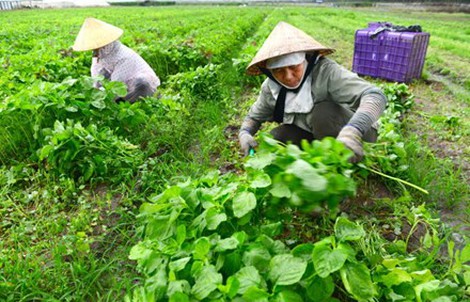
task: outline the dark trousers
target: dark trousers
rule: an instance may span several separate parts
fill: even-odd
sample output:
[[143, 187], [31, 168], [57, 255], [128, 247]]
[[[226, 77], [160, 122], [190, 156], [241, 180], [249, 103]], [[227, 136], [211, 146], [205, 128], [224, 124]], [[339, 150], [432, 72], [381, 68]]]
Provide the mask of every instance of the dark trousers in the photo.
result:
[[[273, 129], [271, 132], [274, 138], [284, 143], [290, 142], [299, 146], [301, 141], [305, 139], [310, 142], [314, 140], [320, 140], [326, 137], [337, 137], [340, 131], [349, 121], [354, 113], [354, 112], [332, 102], [323, 102], [314, 105], [311, 123], [313, 130], [310, 132], [291, 124], [283, 124]], [[364, 134], [363, 140], [369, 142], [376, 142], [378, 134], [376, 129], [370, 127], [369, 131]]]
[[133, 103], [142, 97], [152, 96], [155, 92], [151, 87], [148, 81], [147, 80], [138, 78], [135, 82], [134, 87], [134, 89], [127, 94], [124, 98], [126, 100], [132, 103]]
[[[146, 80], [145, 79], [137, 78], [132, 86], [132, 87], [132, 91], [131, 89], [126, 96], [116, 98], [115, 101], [119, 103], [120, 102], [127, 101], [131, 103], [132, 103], [136, 102], [139, 98], [143, 97], [152, 96], [155, 92], [151, 87], [150, 83]], [[127, 87], [129, 91], [131, 88], [131, 87]]]

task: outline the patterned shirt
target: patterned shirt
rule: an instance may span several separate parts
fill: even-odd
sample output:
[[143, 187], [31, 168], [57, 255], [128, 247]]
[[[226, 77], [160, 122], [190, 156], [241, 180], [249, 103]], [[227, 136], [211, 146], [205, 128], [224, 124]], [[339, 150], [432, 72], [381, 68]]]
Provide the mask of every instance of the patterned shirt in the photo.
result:
[[[126, 84], [128, 89], [128, 93], [132, 93], [136, 87], [136, 84], [140, 83], [143, 81], [149, 85], [154, 93], [160, 84], [160, 80], [152, 69], [143, 58], [134, 51], [118, 41], [115, 41], [99, 49], [98, 57], [93, 58], [91, 69], [91, 76], [94, 77], [100, 75], [109, 80], [122, 82]], [[95, 87], [101, 87], [100, 83], [95, 83]]]

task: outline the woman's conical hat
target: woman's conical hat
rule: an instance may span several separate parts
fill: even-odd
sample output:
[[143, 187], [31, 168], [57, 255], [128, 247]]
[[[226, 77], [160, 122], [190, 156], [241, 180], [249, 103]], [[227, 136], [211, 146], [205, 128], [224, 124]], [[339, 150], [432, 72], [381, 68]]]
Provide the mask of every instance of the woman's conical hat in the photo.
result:
[[123, 30], [119, 28], [107, 23], [94, 18], [86, 18], [76, 38], [74, 45], [72, 46], [73, 50], [78, 51], [83, 51], [97, 49], [117, 40], [123, 34]]
[[259, 67], [265, 68], [266, 64], [266, 60], [286, 54], [298, 52], [318, 52], [323, 55], [327, 55], [332, 53], [336, 50], [324, 46], [303, 31], [285, 22], [279, 22], [265, 41], [247, 68], [247, 73], [250, 75], [258, 75], [262, 73]]

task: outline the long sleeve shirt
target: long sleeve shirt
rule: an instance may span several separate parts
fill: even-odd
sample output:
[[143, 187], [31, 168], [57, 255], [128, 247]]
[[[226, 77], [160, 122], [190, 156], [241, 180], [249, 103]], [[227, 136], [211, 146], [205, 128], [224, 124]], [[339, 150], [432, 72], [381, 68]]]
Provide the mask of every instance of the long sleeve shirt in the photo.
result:
[[[117, 81], [125, 83], [128, 89], [128, 93], [132, 93], [138, 84], [144, 82], [150, 86], [154, 93], [161, 82], [153, 70], [142, 57], [135, 52], [118, 41], [115, 41], [99, 49], [98, 57], [94, 57], [91, 66], [91, 76], [101, 75], [105, 78], [112, 81]], [[95, 87], [99, 87], [100, 83], [95, 83]]]
[[[321, 102], [334, 102], [350, 110], [354, 113], [349, 123], [356, 127], [363, 133], [367, 132], [371, 127], [377, 128], [376, 122], [384, 109], [387, 101], [385, 95], [375, 86], [359, 77], [354, 73], [349, 71], [332, 60], [325, 58], [321, 58], [316, 64], [307, 79], [304, 85], [311, 85], [305, 94], [290, 100], [287, 96], [284, 114], [283, 124], [293, 124], [305, 130], [313, 133], [312, 119], [314, 106]], [[277, 83], [268, 78], [262, 84], [260, 95], [257, 100], [250, 109], [247, 117], [260, 123], [273, 120], [273, 115], [277, 97], [280, 87]]]

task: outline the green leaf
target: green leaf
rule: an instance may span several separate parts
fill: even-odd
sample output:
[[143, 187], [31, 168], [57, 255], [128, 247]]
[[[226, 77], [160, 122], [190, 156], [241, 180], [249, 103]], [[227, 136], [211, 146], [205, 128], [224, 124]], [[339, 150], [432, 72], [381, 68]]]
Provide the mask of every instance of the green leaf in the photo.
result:
[[250, 186], [253, 188], [264, 188], [269, 186], [270, 184], [271, 186], [271, 179], [269, 175], [263, 172], [259, 172], [255, 174], [254, 175], [253, 179], [251, 182]]
[[401, 268], [394, 268], [387, 274], [383, 276], [381, 276], [379, 280], [386, 286], [390, 288], [395, 285], [399, 285], [399, 284], [412, 281], [410, 274], [403, 269]]
[[256, 268], [252, 266], [246, 266], [239, 270], [235, 275], [239, 282], [239, 287], [238, 292], [239, 294], [243, 294], [251, 287], [261, 287], [262, 283], [262, 278]]
[[432, 280], [427, 282], [419, 284], [418, 285], [414, 287], [416, 294], [416, 298], [418, 302], [421, 302], [422, 300], [422, 294], [421, 296], [422, 291], [427, 291], [431, 292], [437, 290], [439, 286], [440, 281], [438, 280]]
[[396, 293], [392, 290], [390, 289], [386, 290], [388, 289], [385, 290], [386, 296], [387, 299], [393, 302], [398, 301], [403, 301], [401, 302], [407, 301], [407, 298], [404, 296]]
[[268, 302], [269, 294], [266, 290], [255, 287], [251, 287], [246, 290], [246, 291], [242, 296], [245, 301], [256, 302]]
[[109, 90], [110, 90], [111, 93], [121, 97], [125, 96], [127, 93], [127, 89], [126, 85], [122, 82], [114, 81], [110, 82], [106, 82], [106, 80], [103, 84], [106, 89]]
[[75, 106], [68, 106], [64, 108], [66, 111], [71, 112], [77, 112], [78, 110], [79, 109]]
[[155, 295], [155, 301], [159, 301], [163, 298], [167, 291], [168, 282], [167, 277], [166, 271], [164, 267], [161, 267], [161, 268], [157, 270], [157, 273], [150, 277], [146, 279], [146, 287], [152, 291]]
[[[347, 255], [347, 259], [353, 262], [356, 260], [356, 251], [350, 244], [346, 243], [339, 243], [336, 248], [338, 250]], [[378, 262], [379, 264], [382, 259], [381, 257], [379, 262], [378, 260]]]
[[248, 224], [250, 222], [253, 215], [253, 212], [250, 212], [248, 213], [242, 217], [238, 219], [237, 224], [241, 226]]
[[316, 244], [313, 251], [312, 256], [314, 266], [316, 271], [320, 277], [325, 278], [334, 272], [342, 268], [348, 256], [349, 255], [342, 250], [334, 249], [336, 250], [332, 250], [330, 246], [322, 244]]
[[[408, 283], [402, 283], [398, 285], [393, 287], [393, 292], [397, 295], [405, 297], [405, 301], [416, 301], [416, 294], [412, 284]], [[397, 298], [396, 296], [392, 295], [390, 296]]]
[[85, 180], [89, 180], [92, 176], [93, 175], [95, 166], [93, 162], [90, 162], [83, 175], [83, 179]]
[[270, 237], [274, 237], [281, 234], [283, 229], [283, 224], [280, 222], [276, 222], [274, 223], [273, 223], [265, 225], [261, 225], [260, 229], [261, 233], [266, 235]]
[[256, 239], [256, 243], [261, 243], [264, 247], [268, 248], [269, 253], [275, 255], [285, 254], [289, 253], [289, 250], [283, 242], [279, 240], [274, 240], [271, 238], [265, 235], [261, 235]]
[[470, 271], [465, 271], [467, 272], [464, 272], [463, 276], [465, 284], [468, 288], [470, 285]]
[[231, 299], [233, 299], [237, 294], [240, 286], [240, 282], [239, 281], [236, 277], [232, 276], [230, 276], [227, 280], [227, 285], [225, 286], [219, 286], [219, 289], [223, 292]]
[[276, 296], [270, 301], [277, 302], [302, 302], [304, 301], [300, 295], [295, 292], [291, 290], [284, 290], [276, 294]]
[[225, 221], [227, 221], [227, 217], [226, 213], [222, 212], [221, 213], [222, 209], [221, 209], [214, 207], [210, 208], [205, 211], [206, 215], [205, 217], [207, 225], [207, 229], [212, 230], [216, 230], [220, 224], [221, 223]]
[[297, 158], [299, 158], [303, 153], [303, 151], [295, 144], [288, 144], [286, 147], [287, 154], [292, 157]]
[[470, 246], [468, 243], [462, 250], [460, 254], [460, 260], [462, 263], [466, 263], [470, 261]]
[[273, 196], [278, 198], [282, 198], [287, 197], [285, 198], [290, 198], [292, 194], [288, 186], [283, 182], [279, 181], [274, 183], [270, 192]]
[[318, 277], [320, 276], [316, 276], [308, 282], [307, 289], [307, 295], [312, 301], [317, 302], [321, 302], [326, 301], [330, 298], [334, 291], [335, 284], [331, 276], [324, 278]]
[[236, 195], [233, 200], [233, 204], [232, 206], [235, 217], [240, 218], [247, 214], [248, 213], [255, 208], [257, 204], [256, 197], [252, 192], [241, 192]]
[[247, 250], [243, 253], [242, 259], [243, 263], [247, 266], [252, 266], [256, 267], [259, 271], [264, 272], [267, 268], [269, 264], [271, 257], [270, 253], [269, 252], [265, 247], [257, 245], [251, 245], [253, 246], [249, 246]]
[[102, 99], [98, 99], [93, 101], [92, 100], [91, 105], [94, 107], [98, 109], [102, 109], [106, 108], [106, 104], [105, 103]]
[[400, 264], [400, 260], [395, 258], [386, 258], [382, 261], [382, 265], [387, 268], [389, 269], [393, 269], [394, 268], [398, 265]]
[[303, 160], [299, 159], [293, 163], [286, 169], [286, 173], [294, 175], [303, 181], [301, 182], [305, 188], [311, 191], [317, 192], [326, 190], [327, 186], [327, 181], [325, 177], [321, 176], [315, 168], [307, 162]]
[[199, 259], [201, 260], [206, 259], [209, 253], [211, 247], [211, 243], [207, 237], [202, 237], [196, 240], [194, 247], [193, 252], [194, 259]]
[[143, 242], [139, 242], [138, 244], [133, 246], [130, 251], [129, 255], [129, 259], [134, 260], [138, 260], [147, 259], [150, 255], [152, 252], [152, 250], [147, 248], [145, 244]]
[[161, 204], [165, 203], [174, 198], [181, 198], [180, 195], [182, 190], [181, 187], [177, 186], [172, 186], [167, 189], [163, 192], [157, 195], [153, 195], [149, 197], [149, 201], [150, 201], [156, 204]]
[[190, 294], [191, 288], [191, 287], [188, 281], [186, 280], [177, 280], [169, 282], [167, 291], [167, 295], [170, 297], [174, 296], [177, 292], [178, 293]]
[[145, 230], [146, 235], [147, 239], [160, 240], [164, 239], [162, 238], [167, 238], [171, 230], [172, 230], [170, 221], [170, 215], [154, 215], [156, 216], [152, 218], [154, 219], [149, 219], [149, 223], [150, 222]]
[[[190, 301], [188, 295], [185, 294], [180, 292], [176, 292], [170, 296], [169, 302], [188, 302]], [[154, 301], [152, 300], [144, 300], [147, 301]]]
[[240, 245], [243, 245], [247, 237], [247, 234], [245, 232], [241, 231], [240, 232], [236, 232], [231, 236], [234, 238], [238, 241]]
[[183, 270], [188, 262], [191, 260], [191, 257], [186, 257], [173, 261], [170, 262], [169, 265], [170, 270], [175, 271], [175, 272]]
[[203, 261], [199, 260], [197, 260], [193, 262], [191, 266], [190, 273], [194, 276], [198, 276], [202, 270], [204, 266], [204, 265]]
[[347, 262], [341, 269], [340, 272], [342, 280], [346, 290], [356, 299], [360, 301], [366, 301], [371, 299], [378, 295], [375, 287], [371, 280], [369, 269], [365, 265], [361, 263], [351, 263]]
[[285, 254], [283, 255], [276, 255], [271, 259], [270, 264], [269, 279], [273, 281], [277, 285], [290, 285], [298, 282], [302, 277], [307, 267], [307, 262], [301, 258], [297, 258], [290, 254]]
[[421, 297], [423, 301], [433, 301], [431, 302], [440, 301], [455, 301], [456, 296], [460, 297], [463, 293], [463, 289], [462, 286], [452, 282], [448, 278], [441, 281], [437, 280], [433, 280], [425, 283], [424, 284], [420, 284], [415, 287], [415, 291], [419, 301], [418, 293], [421, 292]]
[[256, 170], [261, 170], [272, 163], [276, 157], [276, 155], [272, 153], [258, 153], [256, 156], [252, 157], [246, 162], [245, 166], [248, 167], [252, 168]]
[[186, 237], [186, 226], [183, 224], [182, 224], [177, 227], [176, 236], [176, 240], [179, 246], [185, 241]]
[[236, 239], [232, 237], [231, 237], [224, 239], [217, 242], [215, 249], [216, 252], [221, 252], [223, 251], [236, 249], [239, 243], [240, 242]]
[[200, 178], [201, 183], [205, 183], [212, 187], [213, 186], [217, 183], [220, 175], [220, 172], [217, 170], [211, 170]]
[[296, 257], [302, 258], [307, 261], [308, 261], [311, 259], [313, 250], [314, 249], [314, 245], [310, 243], [306, 243], [304, 244], [300, 244], [294, 247], [292, 251], [292, 255], [293, 255]]
[[410, 275], [415, 282], [417, 281], [422, 283], [433, 280], [435, 279], [432, 273], [429, 269], [423, 269], [425, 270], [411, 272]]
[[239, 252], [240, 251], [234, 250], [236, 251], [223, 255], [223, 265], [221, 269], [219, 271], [223, 273], [226, 276], [230, 276], [235, 274], [242, 266], [241, 256]]
[[221, 274], [217, 272], [214, 266], [210, 265], [211, 266], [205, 266], [200, 273], [196, 279], [194, 285], [191, 290], [192, 295], [197, 299], [201, 300], [206, 298], [213, 291], [217, 289], [218, 285], [222, 284], [223, 279]]
[[52, 145], [45, 145], [44, 147], [40, 149], [39, 154], [39, 159], [42, 160], [49, 156], [50, 153], [54, 150], [54, 146]]
[[451, 297], [447, 296], [443, 296], [432, 300], [431, 302], [452, 302], [454, 301]]
[[338, 217], [334, 226], [335, 234], [339, 241], [347, 241], [358, 240], [364, 237], [365, 236], [365, 232], [362, 226], [357, 224], [350, 221], [346, 218], [342, 217]]
[[162, 271], [160, 270], [166, 271], [168, 264], [168, 256], [162, 255], [157, 255], [156, 253], [152, 253], [144, 263], [143, 261], [143, 269], [141, 270], [147, 274], [151, 274], [155, 271]]

